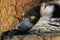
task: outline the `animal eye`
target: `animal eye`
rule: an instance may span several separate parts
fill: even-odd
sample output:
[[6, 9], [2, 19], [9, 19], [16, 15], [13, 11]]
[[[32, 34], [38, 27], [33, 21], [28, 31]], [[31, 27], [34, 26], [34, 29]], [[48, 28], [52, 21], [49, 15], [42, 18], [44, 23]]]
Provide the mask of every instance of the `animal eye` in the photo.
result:
[[34, 20], [35, 18], [35, 16], [30, 16], [30, 19]]

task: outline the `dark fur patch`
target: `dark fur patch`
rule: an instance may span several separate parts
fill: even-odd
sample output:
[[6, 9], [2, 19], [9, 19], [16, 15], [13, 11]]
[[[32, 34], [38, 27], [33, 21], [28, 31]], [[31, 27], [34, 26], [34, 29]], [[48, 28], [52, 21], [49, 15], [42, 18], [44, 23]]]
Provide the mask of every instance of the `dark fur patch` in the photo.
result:
[[40, 12], [40, 5], [39, 5], [32, 7], [30, 10], [26, 11], [24, 17], [27, 18], [28, 17], [29, 18], [31, 16], [35, 16], [36, 18], [34, 20], [30, 21], [31, 23], [36, 24], [36, 23], [39, 19], [41, 17]]
[[24, 31], [25, 32], [15, 29], [11, 30], [10, 30], [2, 33], [1, 38], [1, 40], [5, 40], [4, 39], [6, 36], [10, 38], [11, 40], [13, 36], [20, 35], [22, 35], [31, 34], [27, 31], [28, 32]]
[[60, 18], [60, 5], [54, 3], [53, 6], [54, 4], [54, 11], [52, 15], [53, 15], [52, 18]]

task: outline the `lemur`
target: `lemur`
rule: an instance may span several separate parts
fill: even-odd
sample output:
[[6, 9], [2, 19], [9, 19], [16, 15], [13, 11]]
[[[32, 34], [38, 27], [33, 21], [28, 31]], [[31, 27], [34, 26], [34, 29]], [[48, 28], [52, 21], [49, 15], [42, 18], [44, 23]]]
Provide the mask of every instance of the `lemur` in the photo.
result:
[[20, 23], [19, 24], [16, 28], [17, 29], [9, 30], [7, 31], [2, 33], [1, 38], [1, 40], [5, 40], [4, 39], [5, 36], [9, 36], [11, 38], [15, 35], [22, 35], [34, 33], [36, 34], [40, 34], [40, 32], [47, 32], [56, 31], [60, 31], [60, 1], [55, 1], [57, 2], [49, 2], [45, 3], [45, 2], [39, 5], [38, 4], [34, 6], [30, 9], [26, 11], [24, 11], [23, 15], [24, 13], [23, 17], [24, 15], [24, 20]]

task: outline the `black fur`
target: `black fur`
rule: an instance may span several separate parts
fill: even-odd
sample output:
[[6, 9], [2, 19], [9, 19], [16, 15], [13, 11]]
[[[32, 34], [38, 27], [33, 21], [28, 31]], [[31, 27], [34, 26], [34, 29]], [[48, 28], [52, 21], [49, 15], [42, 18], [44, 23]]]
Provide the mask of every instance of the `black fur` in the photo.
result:
[[27, 31], [22, 31], [15, 29], [12, 30], [10, 30], [2, 33], [1, 38], [1, 40], [4, 40], [4, 36], [5, 38], [6, 36], [10, 38], [11, 40], [13, 36], [20, 35], [22, 35], [31, 34]]
[[53, 5], [54, 6], [54, 10], [52, 16], [53, 14], [52, 18], [60, 18], [60, 5], [55, 3], [49, 5]]
[[36, 18], [35, 19], [31, 21], [31, 20], [30, 18], [30, 22], [35, 25], [36, 23], [39, 19], [41, 17], [40, 12], [40, 5], [36, 5], [35, 7], [32, 7], [32, 9], [28, 10], [24, 13], [26, 13], [24, 16], [25, 18], [29, 17], [28, 18], [31, 16], [35, 16]]

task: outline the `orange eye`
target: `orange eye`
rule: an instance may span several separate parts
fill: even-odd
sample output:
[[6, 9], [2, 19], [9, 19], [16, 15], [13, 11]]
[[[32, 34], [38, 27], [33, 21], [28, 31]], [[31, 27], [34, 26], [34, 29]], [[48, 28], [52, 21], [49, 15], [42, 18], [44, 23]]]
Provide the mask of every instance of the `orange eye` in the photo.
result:
[[33, 20], [34, 18], [35, 20], [35, 16], [34, 16], [29, 17]]

